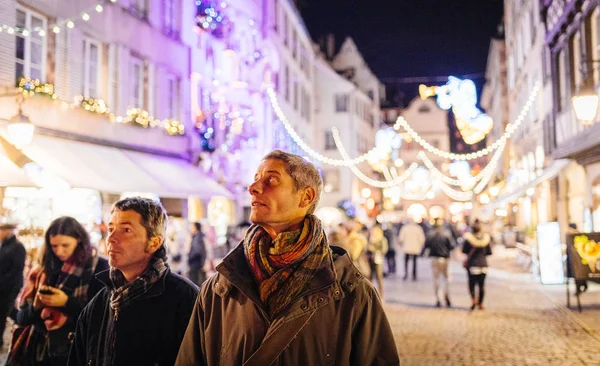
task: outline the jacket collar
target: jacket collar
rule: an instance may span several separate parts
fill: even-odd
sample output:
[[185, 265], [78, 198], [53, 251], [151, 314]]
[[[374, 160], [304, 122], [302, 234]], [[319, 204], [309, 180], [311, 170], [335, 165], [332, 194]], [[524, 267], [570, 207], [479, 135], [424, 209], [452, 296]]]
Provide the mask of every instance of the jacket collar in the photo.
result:
[[[357, 285], [365, 278], [352, 263], [348, 255], [344, 249], [337, 247], [331, 247], [334, 264], [333, 269], [323, 267], [314, 277], [308, 288], [299, 298], [307, 297], [305, 299], [294, 303], [288, 313], [292, 313], [295, 308], [301, 312], [310, 311], [344, 297], [344, 290], [349, 293], [355, 290]], [[218, 275], [215, 282], [213, 291], [222, 298], [227, 296], [234, 286], [262, 309], [262, 303], [258, 294], [258, 289], [248, 265], [243, 250], [243, 243], [240, 243], [216, 268]]]
[[[149, 288], [149, 289], [142, 297], [146, 298], [160, 295], [164, 293], [166, 288], [166, 279], [170, 272], [170, 268], [167, 269], [161, 278]], [[94, 277], [104, 284], [108, 292], [110, 292], [110, 269], [99, 272]]]

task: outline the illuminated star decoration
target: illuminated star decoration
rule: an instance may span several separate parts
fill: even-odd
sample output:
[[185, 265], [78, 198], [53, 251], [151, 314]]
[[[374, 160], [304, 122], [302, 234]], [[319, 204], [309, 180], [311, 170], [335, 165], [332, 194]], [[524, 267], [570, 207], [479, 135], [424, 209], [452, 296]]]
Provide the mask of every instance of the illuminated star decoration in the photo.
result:
[[466, 79], [461, 79], [451, 76], [448, 82], [442, 86], [435, 86], [429, 87], [423, 84], [419, 86], [419, 91], [420, 95], [423, 100], [431, 96], [437, 95], [437, 103], [439, 107], [445, 110], [453, 109], [452, 110], [456, 118], [456, 125], [464, 140], [468, 144], [474, 144], [482, 140], [491, 130], [493, 126], [493, 122], [492, 118], [477, 108], [477, 94], [475, 85], [472, 80]]

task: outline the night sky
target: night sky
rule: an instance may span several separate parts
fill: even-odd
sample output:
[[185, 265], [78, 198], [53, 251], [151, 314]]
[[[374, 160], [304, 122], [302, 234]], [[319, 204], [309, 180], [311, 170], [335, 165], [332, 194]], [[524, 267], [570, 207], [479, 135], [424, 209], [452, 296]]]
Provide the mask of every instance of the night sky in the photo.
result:
[[[334, 33], [338, 47], [346, 36], [351, 36], [354, 40], [370, 68], [388, 87], [388, 94], [394, 94], [398, 91], [404, 92], [405, 99], [416, 95], [418, 84], [395, 83], [392, 79], [411, 77], [480, 74], [485, 71], [490, 38], [496, 34], [503, 13], [503, 0], [297, 0], [297, 5], [314, 41], [318, 42], [323, 35]], [[480, 77], [474, 80], [480, 89], [484, 79]], [[430, 82], [430, 85], [443, 83]]]

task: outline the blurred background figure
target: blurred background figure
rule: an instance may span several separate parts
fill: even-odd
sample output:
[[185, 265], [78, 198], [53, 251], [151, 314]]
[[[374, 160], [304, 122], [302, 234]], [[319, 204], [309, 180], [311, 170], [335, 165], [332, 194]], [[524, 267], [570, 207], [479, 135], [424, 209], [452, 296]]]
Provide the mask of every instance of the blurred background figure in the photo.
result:
[[15, 236], [16, 225], [11, 223], [0, 224], [0, 350], [3, 346], [3, 336], [6, 324], [6, 318], [14, 308], [15, 300], [23, 284], [23, 274], [26, 257], [26, 251], [22, 243]]
[[20, 296], [20, 306], [16, 317], [19, 328], [15, 329], [7, 365], [66, 365], [72, 337], [79, 314], [87, 304], [104, 286], [94, 275], [108, 269], [108, 261], [98, 257], [92, 247], [88, 233], [78, 221], [70, 217], [60, 217], [52, 222], [46, 232], [40, 259], [28, 274], [26, 284]]
[[451, 308], [451, 303], [449, 295], [449, 279], [448, 266], [449, 258], [454, 247], [455, 242], [450, 231], [446, 228], [442, 219], [436, 217], [432, 230], [428, 233], [425, 245], [425, 249], [427, 249], [431, 258], [432, 269], [434, 285], [434, 291], [436, 298], [436, 306], [441, 307], [440, 292], [440, 277], [442, 280], [442, 288], [443, 296], [447, 306]]
[[191, 224], [190, 230], [192, 235], [190, 249], [188, 256], [188, 267], [190, 280], [200, 286], [207, 278], [205, 270], [205, 266], [207, 257], [207, 252], [204, 234], [202, 230], [202, 226], [198, 221]]
[[376, 277], [378, 287], [381, 299], [383, 299], [384, 294], [383, 283], [383, 275], [384, 257], [388, 250], [388, 242], [384, 235], [381, 225], [378, 223], [371, 228], [368, 242], [367, 251], [371, 253], [370, 271], [371, 269], [370, 280], [373, 281], [373, 277]]
[[407, 280], [409, 272], [409, 263], [412, 258], [413, 267], [412, 274], [413, 281], [417, 281], [417, 257], [422, 253], [426, 240], [424, 231], [419, 224], [415, 223], [414, 219], [408, 219], [407, 223], [403, 225], [399, 233], [398, 240], [403, 249], [404, 255], [404, 265], [405, 273], [403, 279]]
[[393, 227], [391, 223], [387, 223], [382, 225], [382, 230], [383, 228], [384, 235], [388, 242], [388, 250], [385, 256], [387, 267], [387, 272], [384, 272], [384, 276], [391, 275], [396, 273], [396, 236], [394, 232]]
[[348, 252], [354, 264], [363, 275], [368, 278], [370, 277], [370, 269], [366, 254], [367, 240], [366, 236], [363, 233], [363, 225], [357, 221], [352, 221], [347, 224], [348, 229], [347, 242], [348, 248]]
[[[487, 256], [492, 254], [490, 243], [491, 239], [490, 235], [482, 231], [481, 223], [476, 219], [471, 228], [472, 232], [465, 234], [462, 252], [468, 255], [463, 265], [467, 269], [469, 286], [469, 290], [472, 300], [472, 304], [471, 311], [477, 307], [482, 310], [484, 309], [483, 303], [485, 291], [485, 280], [488, 269]], [[475, 286], [479, 288], [479, 292], [477, 297], [475, 290]]]

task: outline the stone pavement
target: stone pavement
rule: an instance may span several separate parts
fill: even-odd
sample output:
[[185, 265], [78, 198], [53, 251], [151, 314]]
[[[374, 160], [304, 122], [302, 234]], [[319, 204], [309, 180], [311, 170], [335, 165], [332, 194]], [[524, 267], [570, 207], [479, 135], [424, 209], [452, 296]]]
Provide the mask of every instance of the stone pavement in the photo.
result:
[[468, 291], [466, 271], [462, 268], [460, 259], [451, 263], [452, 282], [450, 288], [453, 308], [434, 308], [435, 300], [433, 292], [429, 259], [423, 258], [419, 260], [419, 277], [417, 282], [402, 280], [403, 262], [399, 267], [401, 274], [385, 279], [384, 288], [387, 314], [392, 327], [403, 365], [600, 365], [600, 338], [594, 331], [600, 322], [600, 292], [590, 284], [589, 304], [582, 314], [575, 314], [565, 308], [566, 299], [565, 286], [543, 286], [531, 276], [513, 266], [514, 258], [497, 255], [490, 259], [491, 268], [486, 281], [485, 310], [470, 311], [471, 300]]
[[[399, 275], [384, 279], [386, 308], [403, 365], [600, 365], [600, 286], [590, 283], [590, 290], [581, 296], [584, 312], [565, 309], [566, 295], [564, 286], [544, 286], [518, 266], [514, 265], [515, 261], [513, 254], [495, 249], [495, 254], [490, 260], [491, 267], [486, 282], [486, 310], [471, 312], [465, 271], [461, 266], [459, 255], [451, 264], [452, 283], [450, 288], [453, 308], [434, 308], [435, 300], [432, 287], [430, 264], [428, 258], [420, 258], [418, 263], [419, 277], [417, 282], [402, 280], [403, 262], [398, 260]], [[4, 336], [5, 346], [0, 353], [0, 365], [4, 365], [10, 334], [8, 329]]]

